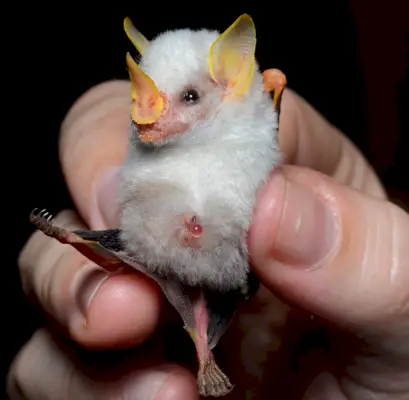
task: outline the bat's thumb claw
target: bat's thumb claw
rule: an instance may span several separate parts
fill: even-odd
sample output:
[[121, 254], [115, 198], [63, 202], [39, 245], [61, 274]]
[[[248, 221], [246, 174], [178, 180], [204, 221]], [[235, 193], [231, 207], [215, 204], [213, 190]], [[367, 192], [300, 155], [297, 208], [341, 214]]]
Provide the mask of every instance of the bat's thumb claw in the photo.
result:
[[213, 357], [212, 353], [210, 353], [209, 358], [201, 363], [197, 379], [198, 389], [200, 395], [205, 397], [209, 396], [216, 397], [221, 397], [226, 395], [232, 391], [234, 387], [231, 383], [229, 379], [221, 370], [216, 363]]

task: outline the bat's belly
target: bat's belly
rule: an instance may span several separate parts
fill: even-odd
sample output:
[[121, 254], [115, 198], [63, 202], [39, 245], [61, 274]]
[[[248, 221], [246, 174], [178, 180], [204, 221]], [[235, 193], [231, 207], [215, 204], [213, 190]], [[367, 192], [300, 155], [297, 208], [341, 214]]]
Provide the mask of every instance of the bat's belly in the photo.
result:
[[219, 289], [227, 282], [230, 286], [236, 282], [238, 288], [246, 281], [248, 269], [248, 261], [246, 239], [247, 229], [250, 223], [256, 191], [256, 185], [246, 179], [246, 175], [240, 175], [239, 169], [232, 169], [233, 173], [227, 171], [221, 163], [214, 162], [206, 167], [179, 164], [177, 169], [168, 163], [162, 171], [158, 164], [150, 170], [146, 169], [134, 183], [132, 194], [125, 199], [121, 227], [128, 246], [152, 272], [174, 277], [188, 284], [202, 284]]

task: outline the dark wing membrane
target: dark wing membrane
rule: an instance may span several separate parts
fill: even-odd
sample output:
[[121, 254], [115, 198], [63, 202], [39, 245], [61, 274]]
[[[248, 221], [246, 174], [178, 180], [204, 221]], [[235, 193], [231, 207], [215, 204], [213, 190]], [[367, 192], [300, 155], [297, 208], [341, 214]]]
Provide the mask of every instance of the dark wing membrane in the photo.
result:
[[250, 298], [255, 295], [259, 288], [260, 282], [256, 275], [251, 270], [248, 275], [247, 287], [242, 290], [236, 290], [225, 293], [216, 292], [204, 289], [204, 292], [207, 304], [207, 309], [209, 318], [208, 329], [208, 341], [210, 349], [214, 348], [229, 326], [234, 316], [239, 303]]
[[236, 291], [232, 292], [224, 293], [213, 292], [205, 290], [205, 296], [207, 304], [208, 318], [208, 342], [210, 350], [215, 347], [229, 326], [233, 318], [240, 301], [240, 293]]
[[124, 251], [125, 247], [121, 239], [121, 229], [110, 229], [108, 230], [97, 231], [87, 230], [77, 230], [72, 232], [79, 236], [83, 239], [89, 241], [93, 241], [97, 242], [102, 246], [107, 249], [115, 252]]
[[260, 281], [256, 274], [252, 271], [251, 270], [248, 274], [247, 286], [246, 289], [243, 294], [245, 300], [249, 299], [255, 295], [258, 291], [260, 287], [261, 282]]
[[36, 209], [30, 213], [30, 221], [40, 230], [46, 235], [55, 239], [64, 244], [68, 244], [74, 247], [86, 257], [97, 264], [108, 270], [117, 268], [123, 262], [118, 256], [119, 251], [124, 248], [120, 238], [120, 229], [115, 229], [100, 231], [83, 230], [69, 231], [55, 225], [52, 215], [45, 209], [39, 211]]

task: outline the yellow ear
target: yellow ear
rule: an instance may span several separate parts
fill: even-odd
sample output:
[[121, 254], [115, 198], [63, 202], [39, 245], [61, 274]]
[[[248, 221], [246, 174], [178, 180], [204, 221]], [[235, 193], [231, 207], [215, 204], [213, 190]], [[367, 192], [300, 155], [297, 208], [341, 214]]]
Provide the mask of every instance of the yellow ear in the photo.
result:
[[124, 21], [124, 27], [125, 33], [141, 55], [145, 52], [146, 49], [149, 44], [149, 42], [140, 31], [136, 29], [131, 20], [127, 17]]
[[227, 89], [228, 95], [239, 96], [247, 93], [251, 85], [255, 69], [256, 32], [254, 23], [251, 17], [247, 14], [242, 14], [213, 44], [209, 53], [209, 69], [212, 79], [218, 83], [227, 85]]
[[164, 110], [165, 100], [152, 79], [146, 74], [142, 70], [128, 52], [126, 58], [127, 64], [129, 71], [131, 83], [132, 96], [133, 102], [131, 114], [133, 121], [138, 124], [152, 124], [158, 120]]

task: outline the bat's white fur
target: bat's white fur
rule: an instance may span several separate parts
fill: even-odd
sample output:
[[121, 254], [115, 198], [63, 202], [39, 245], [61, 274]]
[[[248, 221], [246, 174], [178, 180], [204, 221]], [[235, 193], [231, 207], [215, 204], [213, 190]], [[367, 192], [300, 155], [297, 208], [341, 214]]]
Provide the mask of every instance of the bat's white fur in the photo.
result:
[[[212, 31], [175, 30], [161, 34], [151, 42], [142, 59], [141, 67], [154, 81], [159, 89], [169, 96], [179, 95], [187, 87], [193, 86], [203, 95], [199, 104], [191, 107], [207, 110], [207, 118], [203, 121], [196, 120], [188, 132], [160, 146], [146, 146], [137, 139], [137, 127], [132, 125], [129, 155], [122, 171], [120, 198], [122, 206], [121, 226], [127, 247], [151, 272], [162, 276], [173, 277], [192, 285], [202, 285], [221, 291], [245, 287], [249, 268], [246, 235], [250, 224], [257, 191], [266, 180], [270, 172], [281, 160], [278, 144], [278, 133], [277, 117], [270, 96], [265, 93], [262, 76], [257, 68], [251, 88], [241, 101], [221, 101], [221, 87], [214, 87], [209, 81], [208, 54], [212, 44], [220, 33]], [[198, 215], [204, 228], [199, 250], [181, 247], [176, 231], [183, 228], [183, 213], [193, 212]], [[186, 111], [187, 121], [191, 116], [191, 109]]]

